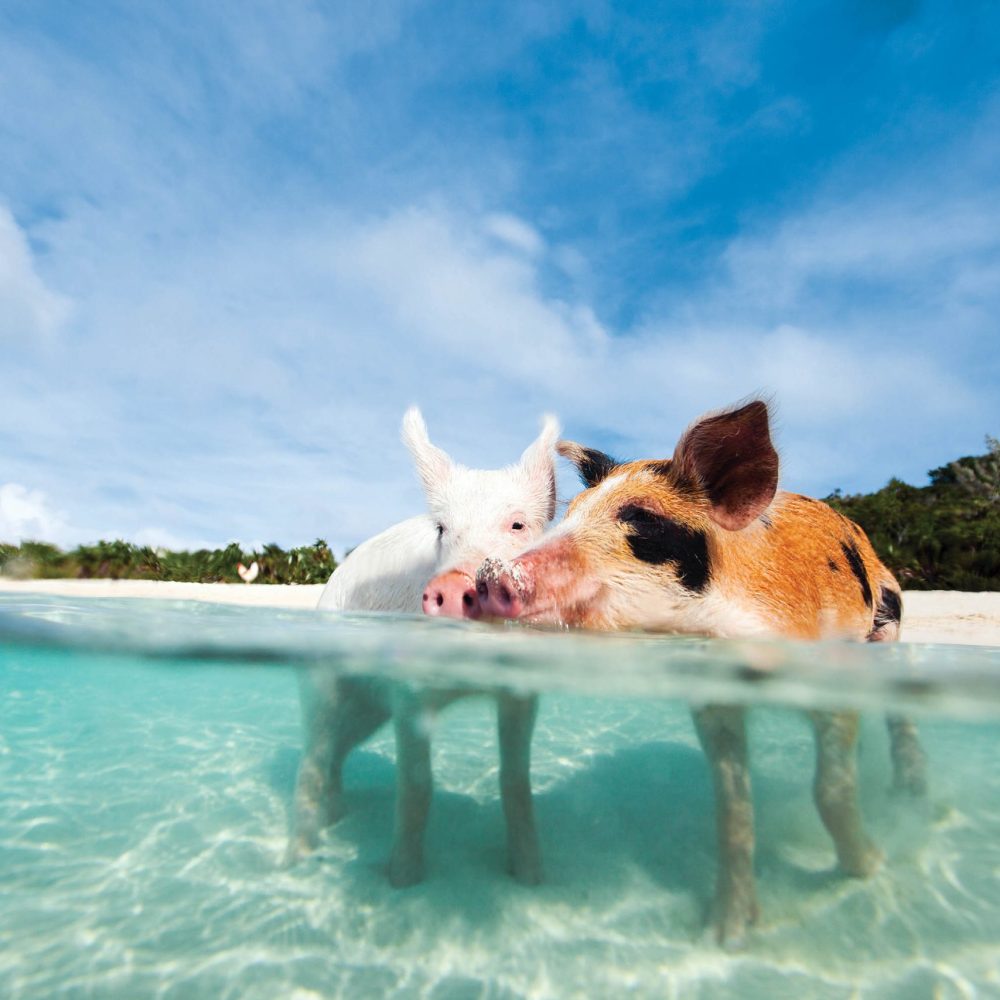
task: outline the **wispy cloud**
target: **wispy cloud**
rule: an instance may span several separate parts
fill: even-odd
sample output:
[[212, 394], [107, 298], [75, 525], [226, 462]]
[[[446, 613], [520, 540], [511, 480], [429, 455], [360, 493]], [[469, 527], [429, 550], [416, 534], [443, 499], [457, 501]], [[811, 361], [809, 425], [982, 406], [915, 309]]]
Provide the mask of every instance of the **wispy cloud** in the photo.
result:
[[68, 318], [71, 307], [67, 298], [49, 289], [38, 275], [26, 237], [8, 209], [0, 203], [0, 341], [7, 350], [18, 349], [22, 351], [49, 346], [55, 332]]
[[58, 543], [67, 541], [67, 527], [62, 515], [53, 508], [47, 496], [39, 490], [29, 490], [19, 483], [0, 484], [0, 539], [16, 543], [26, 540], [41, 540]]

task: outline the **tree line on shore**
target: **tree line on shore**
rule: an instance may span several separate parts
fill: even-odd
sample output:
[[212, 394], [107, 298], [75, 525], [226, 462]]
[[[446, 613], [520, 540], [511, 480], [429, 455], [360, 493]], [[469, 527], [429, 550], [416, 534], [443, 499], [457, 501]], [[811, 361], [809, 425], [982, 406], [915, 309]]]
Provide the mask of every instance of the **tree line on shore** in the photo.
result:
[[[838, 490], [825, 501], [862, 526], [882, 559], [907, 589], [1000, 590], [1000, 441], [987, 436], [987, 454], [962, 458], [929, 472], [930, 484], [918, 488], [894, 478], [883, 488], [870, 494], [844, 495]], [[258, 551], [247, 551], [234, 542], [222, 549], [176, 552], [135, 545], [121, 540], [100, 542], [64, 551], [49, 543], [29, 541], [16, 545], [0, 543], [0, 575], [27, 578], [117, 578], [201, 582], [240, 582], [237, 565], [258, 563], [257, 583], [325, 583], [337, 564], [326, 542], [319, 538], [311, 545], [284, 550], [276, 545], [266, 545]]]
[[337, 564], [325, 540], [318, 539], [311, 545], [285, 550], [271, 543], [258, 550], [245, 550], [235, 542], [216, 550], [172, 551], [136, 545], [120, 540], [99, 542], [64, 551], [49, 543], [25, 541], [18, 546], [0, 543], [0, 575], [24, 578], [78, 578], [137, 579], [208, 583], [239, 583], [238, 565], [250, 566], [255, 561], [259, 568], [255, 583], [300, 584], [326, 583]]
[[917, 488], [894, 478], [876, 493], [845, 496], [838, 491], [826, 499], [837, 510], [858, 523], [865, 530], [879, 556], [896, 575], [904, 589], [986, 591], [1000, 591], [1000, 440], [987, 436], [987, 454], [965, 457], [929, 472], [930, 484]]

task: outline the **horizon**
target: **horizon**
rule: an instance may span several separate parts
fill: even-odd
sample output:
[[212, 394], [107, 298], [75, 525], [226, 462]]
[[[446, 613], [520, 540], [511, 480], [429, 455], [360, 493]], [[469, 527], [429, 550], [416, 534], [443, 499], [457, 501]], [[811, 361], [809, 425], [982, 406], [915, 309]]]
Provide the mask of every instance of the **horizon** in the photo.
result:
[[893, 477], [924, 486], [928, 471], [982, 450], [986, 435], [1000, 435], [1000, 176], [1000, 10], [992, 5], [899, 0], [731, 5], [615, 8], [600, 1], [475, 7], [390, 1], [337, 7], [117, 4], [99, 17], [78, 5], [15, 5], [0, 13], [0, 130], [7, 154], [0, 163], [0, 366], [6, 418], [0, 426], [0, 541], [39, 536], [65, 548], [107, 537], [188, 551], [271, 538], [284, 547], [323, 537], [337, 553], [424, 507], [417, 480], [397, 432], [405, 408], [421, 405], [433, 440], [462, 463], [486, 468], [513, 462], [553, 411], [567, 437], [621, 456], [669, 456], [682, 429], [699, 414], [761, 392], [774, 399], [783, 488], [818, 496], [874, 492]]

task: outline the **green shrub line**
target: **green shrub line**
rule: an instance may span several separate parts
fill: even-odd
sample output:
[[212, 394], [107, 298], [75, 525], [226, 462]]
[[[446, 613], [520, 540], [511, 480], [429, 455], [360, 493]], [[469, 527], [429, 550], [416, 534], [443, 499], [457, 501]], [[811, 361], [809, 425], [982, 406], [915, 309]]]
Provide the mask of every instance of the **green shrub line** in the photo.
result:
[[[1000, 591], [1000, 442], [988, 436], [986, 455], [968, 456], [929, 472], [930, 484], [919, 488], [893, 478], [885, 487], [871, 494], [843, 495], [838, 489], [825, 501], [863, 527], [878, 553], [906, 589]], [[325, 583], [337, 564], [326, 542], [319, 538], [311, 545], [285, 551], [276, 545], [265, 545], [261, 551], [245, 551], [234, 542], [223, 549], [175, 552], [138, 546], [124, 541], [103, 541], [66, 552], [46, 542], [24, 541], [20, 546], [0, 543], [0, 575], [24, 578], [97, 578], [239, 583], [237, 564], [259, 563], [258, 583], [302, 584]]]
[[134, 579], [210, 583], [241, 583], [236, 567], [240, 562], [249, 567], [255, 560], [260, 568], [255, 584], [305, 584], [326, 583], [337, 564], [326, 542], [318, 538], [313, 545], [284, 550], [276, 545], [265, 545], [261, 551], [247, 551], [234, 542], [222, 549], [177, 552], [136, 545], [120, 540], [99, 542], [65, 551], [45, 542], [25, 541], [18, 545], [0, 543], [0, 575], [25, 579], [75, 578], [80, 579]]
[[987, 455], [966, 457], [929, 472], [930, 484], [917, 488], [894, 478], [883, 488], [871, 494], [846, 496], [837, 491], [825, 500], [836, 509], [862, 526], [880, 557], [908, 590], [1000, 591], [1000, 442], [987, 436]]

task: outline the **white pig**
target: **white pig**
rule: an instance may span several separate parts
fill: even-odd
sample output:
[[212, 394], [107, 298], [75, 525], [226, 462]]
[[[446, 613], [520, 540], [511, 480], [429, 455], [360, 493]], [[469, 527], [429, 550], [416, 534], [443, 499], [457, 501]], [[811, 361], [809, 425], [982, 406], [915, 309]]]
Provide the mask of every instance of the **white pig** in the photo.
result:
[[[358, 546], [333, 573], [319, 600], [320, 610], [371, 611], [476, 617], [475, 571], [486, 557], [511, 558], [539, 538], [555, 512], [554, 446], [560, 432], [554, 418], [546, 417], [541, 434], [525, 451], [517, 464], [498, 470], [467, 470], [430, 442], [420, 411], [412, 407], [403, 418], [402, 437], [416, 464], [428, 504], [428, 513], [399, 523]], [[395, 729], [397, 754], [397, 796], [394, 840], [389, 866], [389, 880], [397, 887], [420, 882], [423, 872], [423, 836], [431, 800], [430, 723], [437, 711], [464, 692], [431, 690], [376, 678], [342, 677], [318, 667], [300, 675], [306, 741], [294, 799], [294, 825], [286, 858], [291, 862], [314, 849], [320, 829], [343, 816], [342, 767], [349, 752], [392, 717]], [[538, 699], [505, 691], [497, 693], [501, 795], [507, 824], [508, 864], [512, 875], [525, 884], [537, 884], [542, 874], [530, 788], [530, 745]]]

